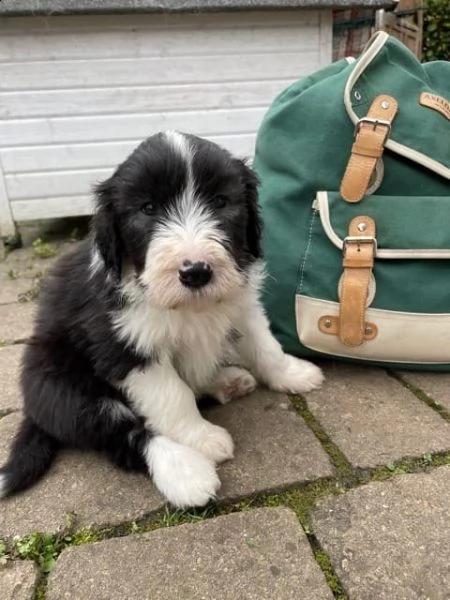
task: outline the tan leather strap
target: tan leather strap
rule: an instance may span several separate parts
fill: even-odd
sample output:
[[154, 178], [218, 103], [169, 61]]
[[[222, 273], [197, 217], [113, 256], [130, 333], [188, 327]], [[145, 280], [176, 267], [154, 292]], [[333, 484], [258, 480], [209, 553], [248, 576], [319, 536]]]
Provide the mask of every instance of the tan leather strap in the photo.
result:
[[398, 102], [393, 98], [386, 95], [379, 95], [373, 102], [366, 117], [360, 119], [356, 126], [355, 137], [349, 161], [341, 183], [340, 192], [343, 198], [350, 203], [359, 202], [365, 195], [378, 160], [383, 155], [384, 145], [390, 133], [390, 126], [398, 110]]
[[343, 266], [344, 270], [341, 288], [339, 322], [339, 337], [342, 343], [349, 346], [358, 346], [362, 344], [365, 338], [366, 323], [365, 318], [365, 312], [371, 275], [376, 251], [376, 229], [374, 220], [366, 215], [353, 218], [350, 224], [348, 237], [344, 239], [343, 256]]

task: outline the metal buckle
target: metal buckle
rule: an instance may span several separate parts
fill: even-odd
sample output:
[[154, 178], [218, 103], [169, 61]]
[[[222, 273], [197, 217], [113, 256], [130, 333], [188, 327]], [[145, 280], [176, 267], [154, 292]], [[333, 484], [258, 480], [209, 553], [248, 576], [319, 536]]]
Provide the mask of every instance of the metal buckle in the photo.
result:
[[345, 257], [348, 244], [372, 244], [373, 248], [373, 253], [375, 257], [377, 253], [377, 242], [376, 238], [369, 236], [347, 236], [343, 241], [343, 256]]
[[373, 125], [373, 130], [375, 130], [379, 125], [387, 127], [386, 138], [390, 135], [391, 129], [391, 122], [386, 120], [367, 117], [362, 117], [355, 125], [354, 137], [355, 139], [360, 130], [363, 123], [368, 123]]

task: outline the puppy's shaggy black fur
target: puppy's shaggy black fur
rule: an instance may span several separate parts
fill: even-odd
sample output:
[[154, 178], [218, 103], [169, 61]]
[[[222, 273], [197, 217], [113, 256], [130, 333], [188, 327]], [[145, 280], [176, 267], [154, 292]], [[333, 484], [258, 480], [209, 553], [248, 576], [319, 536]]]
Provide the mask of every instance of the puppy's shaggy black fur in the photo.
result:
[[33, 337], [25, 353], [22, 378], [25, 417], [13, 444], [8, 462], [0, 471], [0, 498], [31, 486], [48, 470], [60, 446], [99, 451], [122, 468], [147, 472], [167, 499], [178, 507], [204, 505], [220, 487], [215, 464], [233, 457], [233, 440], [226, 430], [203, 419], [195, 400], [207, 392], [223, 403], [254, 390], [258, 379], [276, 391], [302, 392], [317, 388], [324, 378], [315, 366], [285, 354], [272, 335], [258, 296], [264, 273], [260, 259], [260, 221], [258, 212], [256, 175], [242, 162], [211, 142], [172, 131], [150, 137], [96, 190], [97, 208], [89, 237], [75, 251], [63, 257], [48, 279], [40, 304]]
[[118, 333], [114, 321], [134, 300], [123, 291], [124, 273], [138, 288], [145, 291], [139, 277], [146, 268], [150, 243], [161, 225], [168, 219], [189, 184], [194, 186], [193, 192], [223, 233], [222, 243], [239, 273], [245, 273], [260, 254], [260, 225], [257, 208], [256, 178], [244, 164], [213, 144], [192, 136], [184, 136], [189, 152], [189, 161], [163, 133], [144, 141], [109, 179], [97, 187], [97, 210], [89, 237], [74, 251], [62, 258], [47, 280], [41, 299], [33, 337], [25, 353], [22, 377], [25, 417], [12, 446], [9, 460], [0, 472], [0, 495], [6, 496], [32, 485], [48, 470], [59, 448], [68, 447], [101, 452], [122, 468], [148, 472], [150, 468], [145, 452], [155, 434], [134, 408], [120, 384], [132, 370], [144, 370], [159, 359], [159, 346], [144, 350]]

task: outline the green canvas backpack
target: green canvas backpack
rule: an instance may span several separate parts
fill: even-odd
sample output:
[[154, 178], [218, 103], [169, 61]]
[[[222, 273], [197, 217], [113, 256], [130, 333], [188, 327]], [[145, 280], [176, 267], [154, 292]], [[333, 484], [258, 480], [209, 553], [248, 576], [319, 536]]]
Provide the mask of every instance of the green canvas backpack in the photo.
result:
[[260, 179], [260, 201], [264, 223], [263, 244], [268, 274], [263, 299], [274, 333], [287, 353], [309, 357], [332, 357], [385, 365], [441, 370], [450, 370], [450, 63], [442, 61], [421, 64], [409, 50], [394, 38], [380, 31], [374, 35], [357, 61], [343, 59], [290, 86], [276, 98], [263, 120], [257, 138], [254, 167]]

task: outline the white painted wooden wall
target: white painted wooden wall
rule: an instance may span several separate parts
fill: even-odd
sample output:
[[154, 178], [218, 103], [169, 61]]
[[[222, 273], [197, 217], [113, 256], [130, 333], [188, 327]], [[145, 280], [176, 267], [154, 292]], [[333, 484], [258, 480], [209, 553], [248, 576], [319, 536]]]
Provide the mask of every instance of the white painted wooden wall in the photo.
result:
[[331, 62], [331, 11], [306, 11], [191, 14], [9, 18], [0, 18], [0, 236], [13, 233], [13, 221], [81, 215], [92, 212], [91, 186], [111, 174], [113, 168], [146, 136], [163, 129], [179, 129], [211, 138], [241, 156], [252, 156], [256, 131], [267, 108], [276, 95], [290, 83]]

